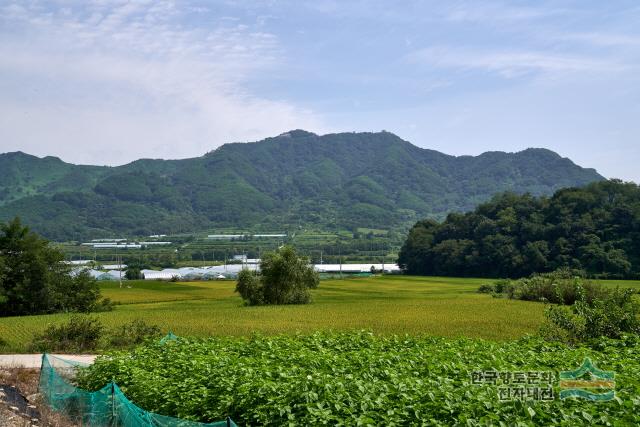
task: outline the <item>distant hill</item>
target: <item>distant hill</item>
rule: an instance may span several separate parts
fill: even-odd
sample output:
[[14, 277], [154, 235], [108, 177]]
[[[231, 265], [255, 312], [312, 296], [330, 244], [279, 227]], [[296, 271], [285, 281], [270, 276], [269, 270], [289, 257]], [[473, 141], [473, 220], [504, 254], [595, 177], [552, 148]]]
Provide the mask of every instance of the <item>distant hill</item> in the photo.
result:
[[181, 160], [139, 160], [120, 167], [80, 166], [66, 163], [55, 157], [40, 158], [19, 152], [0, 155], [0, 219], [5, 220], [17, 215], [43, 235], [56, 240], [73, 240], [117, 234], [132, 235], [165, 234], [225, 227], [292, 229], [309, 225], [330, 228], [370, 227], [388, 229], [407, 228], [421, 217], [443, 218], [450, 211], [468, 211], [498, 192], [507, 191], [546, 196], [563, 187], [578, 186], [604, 179], [595, 170], [583, 168], [549, 150], [534, 148], [515, 153], [489, 152], [476, 156], [452, 156], [415, 146], [391, 133], [340, 133], [320, 136], [300, 129], [258, 142], [226, 144], [201, 157]]

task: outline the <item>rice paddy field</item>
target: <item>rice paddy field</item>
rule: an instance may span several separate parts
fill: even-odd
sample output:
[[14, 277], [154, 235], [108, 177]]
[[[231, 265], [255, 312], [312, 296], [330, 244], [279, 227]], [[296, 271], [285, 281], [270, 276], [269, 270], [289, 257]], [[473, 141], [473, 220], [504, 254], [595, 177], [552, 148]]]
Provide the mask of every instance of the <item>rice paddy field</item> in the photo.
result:
[[[235, 281], [175, 283], [171, 282], [135, 281], [122, 289], [116, 282], [101, 282], [103, 295], [118, 303], [113, 312], [94, 314], [109, 328], [114, 328], [138, 318], [159, 326], [166, 332], [171, 331], [178, 335], [202, 337], [211, 336], [249, 336], [255, 332], [267, 335], [303, 333], [322, 331], [368, 330], [381, 335], [401, 334], [453, 337], [482, 338], [499, 341], [515, 339], [536, 332], [543, 318], [544, 305], [539, 303], [501, 299], [476, 292], [480, 284], [492, 282], [487, 279], [392, 276], [322, 281], [319, 288], [313, 291], [314, 302], [310, 305], [245, 307], [240, 298], [234, 291]], [[33, 335], [44, 330], [48, 325], [65, 321], [69, 314], [0, 318], [0, 352], [24, 352]], [[627, 286], [640, 289], [640, 281], [605, 282], [607, 286]]]

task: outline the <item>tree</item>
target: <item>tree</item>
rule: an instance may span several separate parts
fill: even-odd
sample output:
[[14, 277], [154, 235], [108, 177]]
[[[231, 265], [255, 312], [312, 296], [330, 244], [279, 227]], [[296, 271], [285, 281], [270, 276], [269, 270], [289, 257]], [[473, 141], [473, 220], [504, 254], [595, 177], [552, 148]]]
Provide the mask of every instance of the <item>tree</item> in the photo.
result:
[[21, 224], [18, 217], [7, 224], [0, 224], [0, 316], [35, 314], [65, 311], [78, 311], [85, 312], [109, 308], [109, 303], [100, 302], [100, 291], [96, 281], [86, 274], [71, 275], [70, 267], [63, 262], [64, 256], [61, 251], [53, 247], [45, 240]]
[[242, 271], [239, 276], [236, 290], [242, 297], [248, 305], [275, 304], [305, 304], [311, 301], [310, 289], [318, 288], [319, 282], [319, 276], [307, 258], [299, 257], [293, 247], [285, 246], [276, 251], [265, 254], [260, 265], [260, 274], [246, 270]]
[[5, 271], [3, 258], [0, 255], [0, 306], [7, 301], [7, 298], [4, 293], [4, 288], [3, 284], [4, 278], [4, 269]]
[[132, 266], [129, 266], [126, 270], [125, 274], [125, 278], [128, 280], [139, 280], [144, 278], [142, 273], [141, 272], [140, 268]]

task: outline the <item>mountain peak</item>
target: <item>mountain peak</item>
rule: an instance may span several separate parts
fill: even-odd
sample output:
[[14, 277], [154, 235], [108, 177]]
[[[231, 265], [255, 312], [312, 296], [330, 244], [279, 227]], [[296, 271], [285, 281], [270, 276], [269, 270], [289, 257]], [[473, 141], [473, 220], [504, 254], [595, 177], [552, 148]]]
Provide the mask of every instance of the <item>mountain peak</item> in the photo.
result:
[[300, 129], [294, 129], [296, 130], [291, 130], [287, 132], [285, 132], [277, 136], [277, 138], [303, 138], [307, 137], [318, 136], [317, 134], [307, 131]]

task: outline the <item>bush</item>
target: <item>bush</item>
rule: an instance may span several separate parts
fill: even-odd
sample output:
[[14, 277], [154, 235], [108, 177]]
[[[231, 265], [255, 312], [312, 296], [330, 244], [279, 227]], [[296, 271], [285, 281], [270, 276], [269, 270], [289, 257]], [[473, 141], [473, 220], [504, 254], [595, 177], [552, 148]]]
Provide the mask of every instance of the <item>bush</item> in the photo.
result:
[[491, 293], [495, 292], [495, 290], [494, 285], [488, 284], [483, 284], [479, 287], [478, 292], [481, 293]]
[[493, 287], [496, 293], [503, 294], [512, 299], [546, 302], [557, 304], [572, 305], [579, 299], [583, 297], [588, 302], [601, 298], [608, 292], [606, 288], [585, 278], [584, 274], [567, 269], [561, 269], [550, 273], [535, 274], [530, 277], [513, 281], [509, 280], [501, 280], [496, 282]]
[[60, 325], [51, 325], [41, 334], [35, 336], [30, 345], [31, 351], [44, 352], [58, 351], [69, 352], [83, 352], [92, 351], [97, 348], [104, 331], [104, 327], [100, 321], [96, 318], [85, 315], [72, 315], [68, 322]]
[[132, 347], [143, 343], [154, 338], [159, 338], [161, 331], [157, 325], [152, 325], [148, 324], [142, 319], [136, 319], [131, 322], [127, 323], [119, 328], [115, 329], [111, 332], [110, 342], [111, 346], [121, 348]]
[[512, 284], [511, 280], [507, 279], [503, 279], [495, 282], [494, 287], [495, 292], [499, 293], [503, 293], [505, 292], [512, 287]]
[[614, 338], [619, 338], [626, 333], [640, 334], [640, 322], [638, 318], [640, 314], [640, 306], [633, 298], [634, 290], [617, 288], [590, 301], [583, 295], [572, 307], [548, 306], [545, 312], [545, 322], [541, 328], [541, 335], [548, 340], [565, 342], [573, 344], [603, 337]]

